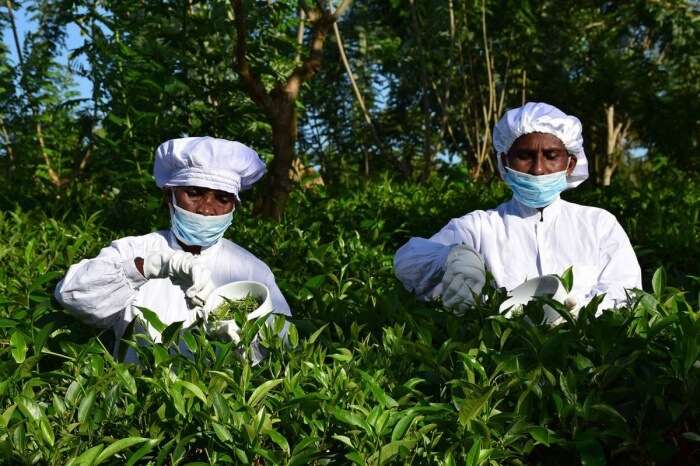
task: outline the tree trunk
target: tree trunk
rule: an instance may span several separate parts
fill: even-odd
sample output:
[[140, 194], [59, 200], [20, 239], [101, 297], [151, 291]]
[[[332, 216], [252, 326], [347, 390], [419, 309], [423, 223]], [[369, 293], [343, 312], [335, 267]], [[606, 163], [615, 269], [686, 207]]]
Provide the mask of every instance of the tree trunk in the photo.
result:
[[613, 175], [619, 165], [630, 124], [629, 118], [624, 122], [616, 122], [614, 105], [609, 105], [605, 107], [607, 134], [606, 141], [606, 151], [604, 155], [602, 163], [598, 164], [597, 182], [603, 186], [610, 186]]
[[272, 120], [272, 134], [273, 158], [270, 164], [264, 194], [256, 212], [279, 221], [282, 216], [292, 189], [292, 182], [290, 178], [290, 172], [295, 156], [294, 146], [297, 135], [297, 116], [293, 101], [280, 99], [274, 99], [274, 116]]
[[604, 186], [610, 186], [613, 174], [616, 168], [616, 165], [606, 165], [603, 170], [601, 184]]
[[[241, 79], [250, 97], [266, 115], [272, 128], [273, 159], [269, 166], [265, 195], [255, 209], [258, 213], [280, 220], [286, 206], [292, 186], [290, 172], [295, 157], [294, 146], [297, 136], [297, 117], [295, 103], [299, 96], [302, 85], [312, 79], [320, 71], [325, 40], [334, 23], [350, 6], [353, 0], [343, 0], [335, 11], [325, 10], [321, 4], [317, 3], [315, 8], [309, 8], [305, 2], [300, 2], [300, 8], [304, 11], [300, 15], [300, 22], [310, 22], [311, 28], [307, 57], [298, 64], [284, 82], [278, 82], [272, 92], [268, 92], [259, 77], [252, 68], [247, 58], [247, 48], [248, 30], [245, 3], [241, 0], [230, 0], [236, 28], [235, 70]], [[301, 24], [297, 33], [297, 41], [303, 39], [303, 27]]]

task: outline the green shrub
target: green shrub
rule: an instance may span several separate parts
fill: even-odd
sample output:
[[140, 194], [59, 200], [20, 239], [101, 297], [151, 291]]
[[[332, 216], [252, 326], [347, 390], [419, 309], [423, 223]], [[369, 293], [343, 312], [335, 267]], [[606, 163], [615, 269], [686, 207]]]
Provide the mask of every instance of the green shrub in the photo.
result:
[[[94, 255], [114, 237], [143, 233], [133, 223], [115, 231], [113, 213], [124, 199], [89, 216], [79, 213], [96, 200], [84, 199], [83, 204], [28, 206], [0, 213], [0, 400], [0, 457], [8, 463], [85, 464], [264, 464], [572, 464], [691, 464], [699, 461], [700, 312], [696, 294], [672, 288], [666, 283], [689, 269], [684, 257], [653, 274], [645, 266], [650, 289], [631, 297], [631, 306], [595, 317], [595, 302], [586, 307], [574, 322], [562, 307], [550, 302], [567, 320], [556, 328], [533, 324], [541, 319], [543, 301], [530, 303], [522, 316], [507, 320], [496, 313], [505, 293], [499, 289], [461, 318], [435, 305], [417, 302], [393, 277], [392, 258], [395, 249], [411, 234], [428, 235], [452, 217], [474, 208], [495, 205], [505, 194], [500, 186], [488, 188], [437, 180], [424, 188], [384, 182], [337, 197], [321, 191], [295, 193], [283, 223], [269, 224], [240, 211], [229, 236], [270, 264], [295, 313], [286, 345], [276, 338], [282, 320], [268, 329], [261, 321], [244, 324], [240, 349], [235, 343], [208, 340], [200, 327], [163, 326], [163, 343], [155, 344], [145, 335], [135, 335], [127, 342], [139, 356], [141, 365], [126, 365], [112, 358], [108, 333], [86, 327], [62, 312], [51, 297], [54, 285], [70, 264]], [[637, 218], [651, 218], [645, 237], [631, 227], [631, 239], [660, 238], [659, 204], [634, 200], [652, 195], [643, 193], [605, 197], [609, 203], [634, 204]], [[246, 362], [245, 348], [259, 330], [269, 356], [256, 367]], [[655, 246], [653, 256], [671, 258], [678, 224], [667, 217], [667, 241]], [[142, 213], [152, 226], [167, 220], [157, 203]], [[696, 201], [680, 201], [679, 205], [692, 213]], [[631, 214], [619, 217], [625, 226], [633, 224]], [[688, 290], [697, 291], [692, 278], [685, 278]], [[696, 253], [697, 245], [686, 245], [688, 255]], [[684, 218], [677, 223], [685, 228], [693, 222]]]

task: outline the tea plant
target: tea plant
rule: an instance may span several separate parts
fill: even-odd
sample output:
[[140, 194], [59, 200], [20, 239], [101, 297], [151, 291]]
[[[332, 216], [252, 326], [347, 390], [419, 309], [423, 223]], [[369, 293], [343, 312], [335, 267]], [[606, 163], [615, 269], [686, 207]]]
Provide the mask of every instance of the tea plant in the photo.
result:
[[[297, 194], [284, 222], [276, 226], [241, 216], [229, 235], [269, 262], [294, 312], [285, 342], [277, 336], [284, 322], [242, 321], [240, 342], [209, 339], [202, 324], [184, 330], [178, 322], [167, 327], [146, 311], [148, 323], [162, 331], [161, 343], [137, 333], [122, 343], [137, 353], [140, 364], [125, 364], [112, 354], [110, 333], [86, 327], [61, 310], [51, 297], [54, 285], [70, 264], [94, 255], [114, 237], [140, 232], [108, 230], [112, 218], [103, 211], [89, 216], [67, 209], [59, 217], [50, 205], [0, 213], [0, 396], [0, 456], [7, 464], [440, 464], [694, 464], [700, 454], [700, 313], [693, 277], [687, 278], [689, 292], [670, 287], [667, 269], [651, 270], [648, 291], [631, 294], [628, 307], [595, 316], [598, 300], [589, 303], [574, 320], [564, 307], [544, 298], [526, 305], [522, 314], [509, 320], [497, 314], [505, 290], [489, 289], [487, 298], [459, 317], [435, 303], [419, 303], [392, 276], [392, 254], [409, 233], [427, 234], [455, 210], [459, 199], [475, 207], [496, 202], [501, 190], [483, 191], [469, 184], [448, 190], [446, 182], [438, 181], [424, 188], [402, 187], [387, 182], [337, 199], [322, 191]], [[251, 365], [246, 354], [255, 335], [269, 355], [260, 364]], [[544, 303], [561, 313], [564, 322], [554, 328], [541, 324]], [[659, 244], [655, 253], [662, 257], [669, 246]], [[668, 263], [674, 277], [684, 270]], [[161, 213], [148, 211], [146, 218], [163, 218]]]

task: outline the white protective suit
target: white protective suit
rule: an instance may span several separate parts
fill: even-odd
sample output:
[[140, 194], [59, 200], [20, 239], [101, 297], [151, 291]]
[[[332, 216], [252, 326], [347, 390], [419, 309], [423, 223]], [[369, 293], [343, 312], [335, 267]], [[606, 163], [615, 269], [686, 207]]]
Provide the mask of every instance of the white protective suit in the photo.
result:
[[[128, 237], [113, 241], [111, 245], [102, 249], [98, 256], [92, 259], [85, 259], [70, 267], [65, 277], [56, 287], [55, 296], [69, 311], [87, 323], [102, 328], [113, 328], [117, 339], [121, 338], [128, 324], [141, 313], [136, 306], [148, 308], [155, 312], [163, 323], [168, 324], [184, 320], [184, 327], [191, 325], [197, 318], [196, 313], [187, 307], [183, 290], [168, 279], [147, 279], [136, 269], [134, 258], [147, 256], [155, 252], [182, 250], [170, 231], [165, 230], [135, 237]], [[291, 316], [289, 307], [276, 284], [272, 273], [268, 266], [247, 250], [226, 239], [222, 239], [210, 247], [202, 250], [200, 257], [210, 272], [213, 283], [216, 287], [235, 281], [252, 280], [265, 284], [270, 290], [274, 313]]]
[[[70, 267], [64, 279], [57, 285], [55, 296], [68, 310], [87, 323], [102, 328], [113, 328], [117, 342], [122, 337], [128, 325], [141, 313], [137, 307], [145, 307], [155, 312], [164, 324], [182, 321], [184, 327], [192, 325], [198, 317], [196, 312], [189, 308], [183, 290], [168, 278], [147, 278], [138, 271], [134, 262], [135, 258], [146, 259], [164, 253], [159, 259], [170, 257], [173, 252], [182, 250], [176, 237], [178, 230], [171, 225], [171, 229], [117, 240], [102, 250], [96, 258], [84, 260]], [[265, 174], [265, 165], [254, 150], [239, 142], [205, 136], [172, 139], [161, 144], [155, 152], [154, 177], [158, 188], [194, 186], [224, 191], [233, 194], [239, 200], [239, 191], [248, 189]], [[211, 276], [211, 283], [200, 283], [200, 291], [209, 290], [235, 281], [252, 280], [265, 284], [270, 291], [274, 314], [291, 315], [289, 307], [276, 284], [274, 277], [267, 265], [243, 248], [221, 237], [210, 246], [202, 247], [196, 261]], [[188, 243], [188, 238], [178, 238], [187, 245], [203, 245], [196, 243]], [[127, 353], [126, 360], [133, 360], [132, 354]], [[171, 222], [175, 221], [171, 209]]]
[[[452, 246], [464, 243], [481, 255], [497, 286], [511, 291], [528, 279], [550, 274], [562, 274], [569, 266], [573, 266], [574, 282], [571, 297], [581, 307], [595, 295], [605, 293], [606, 296], [599, 309], [617, 307], [626, 300], [626, 289], [641, 288], [641, 270], [627, 235], [613, 215], [602, 209], [574, 204], [558, 198], [540, 211], [526, 206], [514, 198], [492, 210], [472, 212], [460, 218], [451, 220], [445, 227], [429, 239], [413, 238], [397, 251], [395, 258], [395, 273], [408, 290], [425, 299], [436, 298], [443, 293], [441, 280], [445, 272], [445, 262]], [[494, 127], [493, 138], [498, 170], [502, 178], [506, 175], [500, 155], [507, 153], [515, 140], [522, 135], [536, 132], [552, 134], [562, 141], [568, 153], [576, 157], [576, 167], [567, 177], [567, 189], [575, 188], [588, 177], [588, 163], [583, 147], [582, 126], [579, 120], [546, 103], [529, 102], [519, 108], [508, 111]]]
[[512, 199], [491, 210], [478, 210], [453, 220], [429, 239], [412, 237], [395, 255], [395, 272], [406, 288], [423, 298], [437, 298], [442, 292], [440, 281], [444, 273], [443, 266], [452, 245], [465, 244], [479, 252], [498, 286], [511, 290], [531, 278], [549, 274], [560, 274], [573, 265], [574, 284], [571, 292], [581, 306], [587, 303], [594, 295], [607, 293], [600, 309], [615, 307], [626, 300], [625, 289], [641, 288], [641, 271], [628, 237], [613, 215], [603, 209], [578, 205], [559, 199], [539, 212]]

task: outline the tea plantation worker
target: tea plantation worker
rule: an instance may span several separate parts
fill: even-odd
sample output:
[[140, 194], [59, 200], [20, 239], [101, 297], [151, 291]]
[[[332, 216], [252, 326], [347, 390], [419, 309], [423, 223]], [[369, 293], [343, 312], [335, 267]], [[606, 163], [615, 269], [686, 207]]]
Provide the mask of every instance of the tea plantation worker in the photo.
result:
[[55, 296], [69, 311], [89, 324], [103, 328], [113, 328], [117, 342], [122, 337], [127, 326], [139, 313], [137, 306], [152, 309], [164, 324], [183, 321], [186, 328], [197, 320], [196, 308], [204, 304], [210, 293], [217, 287], [233, 281], [250, 280], [261, 282], [269, 288], [275, 314], [291, 315], [290, 309], [279, 289], [270, 268], [246, 249], [224, 238], [224, 233], [232, 222], [234, 209], [240, 204], [239, 192], [249, 188], [265, 174], [265, 165], [254, 150], [238, 142], [208, 137], [189, 137], [166, 141], [158, 147], [155, 156], [154, 174], [157, 186], [164, 191], [170, 213], [171, 225], [169, 230], [161, 230], [141, 236], [131, 236], [114, 241], [94, 258], [85, 259], [70, 267], [65, 277], [56, 287]]
[[499, 174], [513, 192], [512, 198], [493, 209], [473, 211], [459, 218], [455, 218], [430, 238], [413, 237], [397, 251], [394, 262], [396, 275], [408, 290], [425, 299], [441, 297], [446, 306], [463, 310], [475, 301], [472, 293], [480, 294], [485, 284], [485, 270], [490, 271], [497, 285], [510, 291], [528, 279], [551, 274], [562, 274], [569, 266], [573, 266], [574, 285], [565, 302], [571, 308], [584, 305], [595, 295], [606, 293], [599, 310], [618, 306], [626, 301], [626, 289], [641, 288], [641, 270], [627, 235], [614, 216], [603, 209], [575, 204], [559, 199], [562, 191], [575, 188], [588, 177], [587, 159], [583, 149], [582, 127], [579, 120], [548, 104], [530, 102], [519, 108], [509, 110], [494, 127], [493, 136]]

